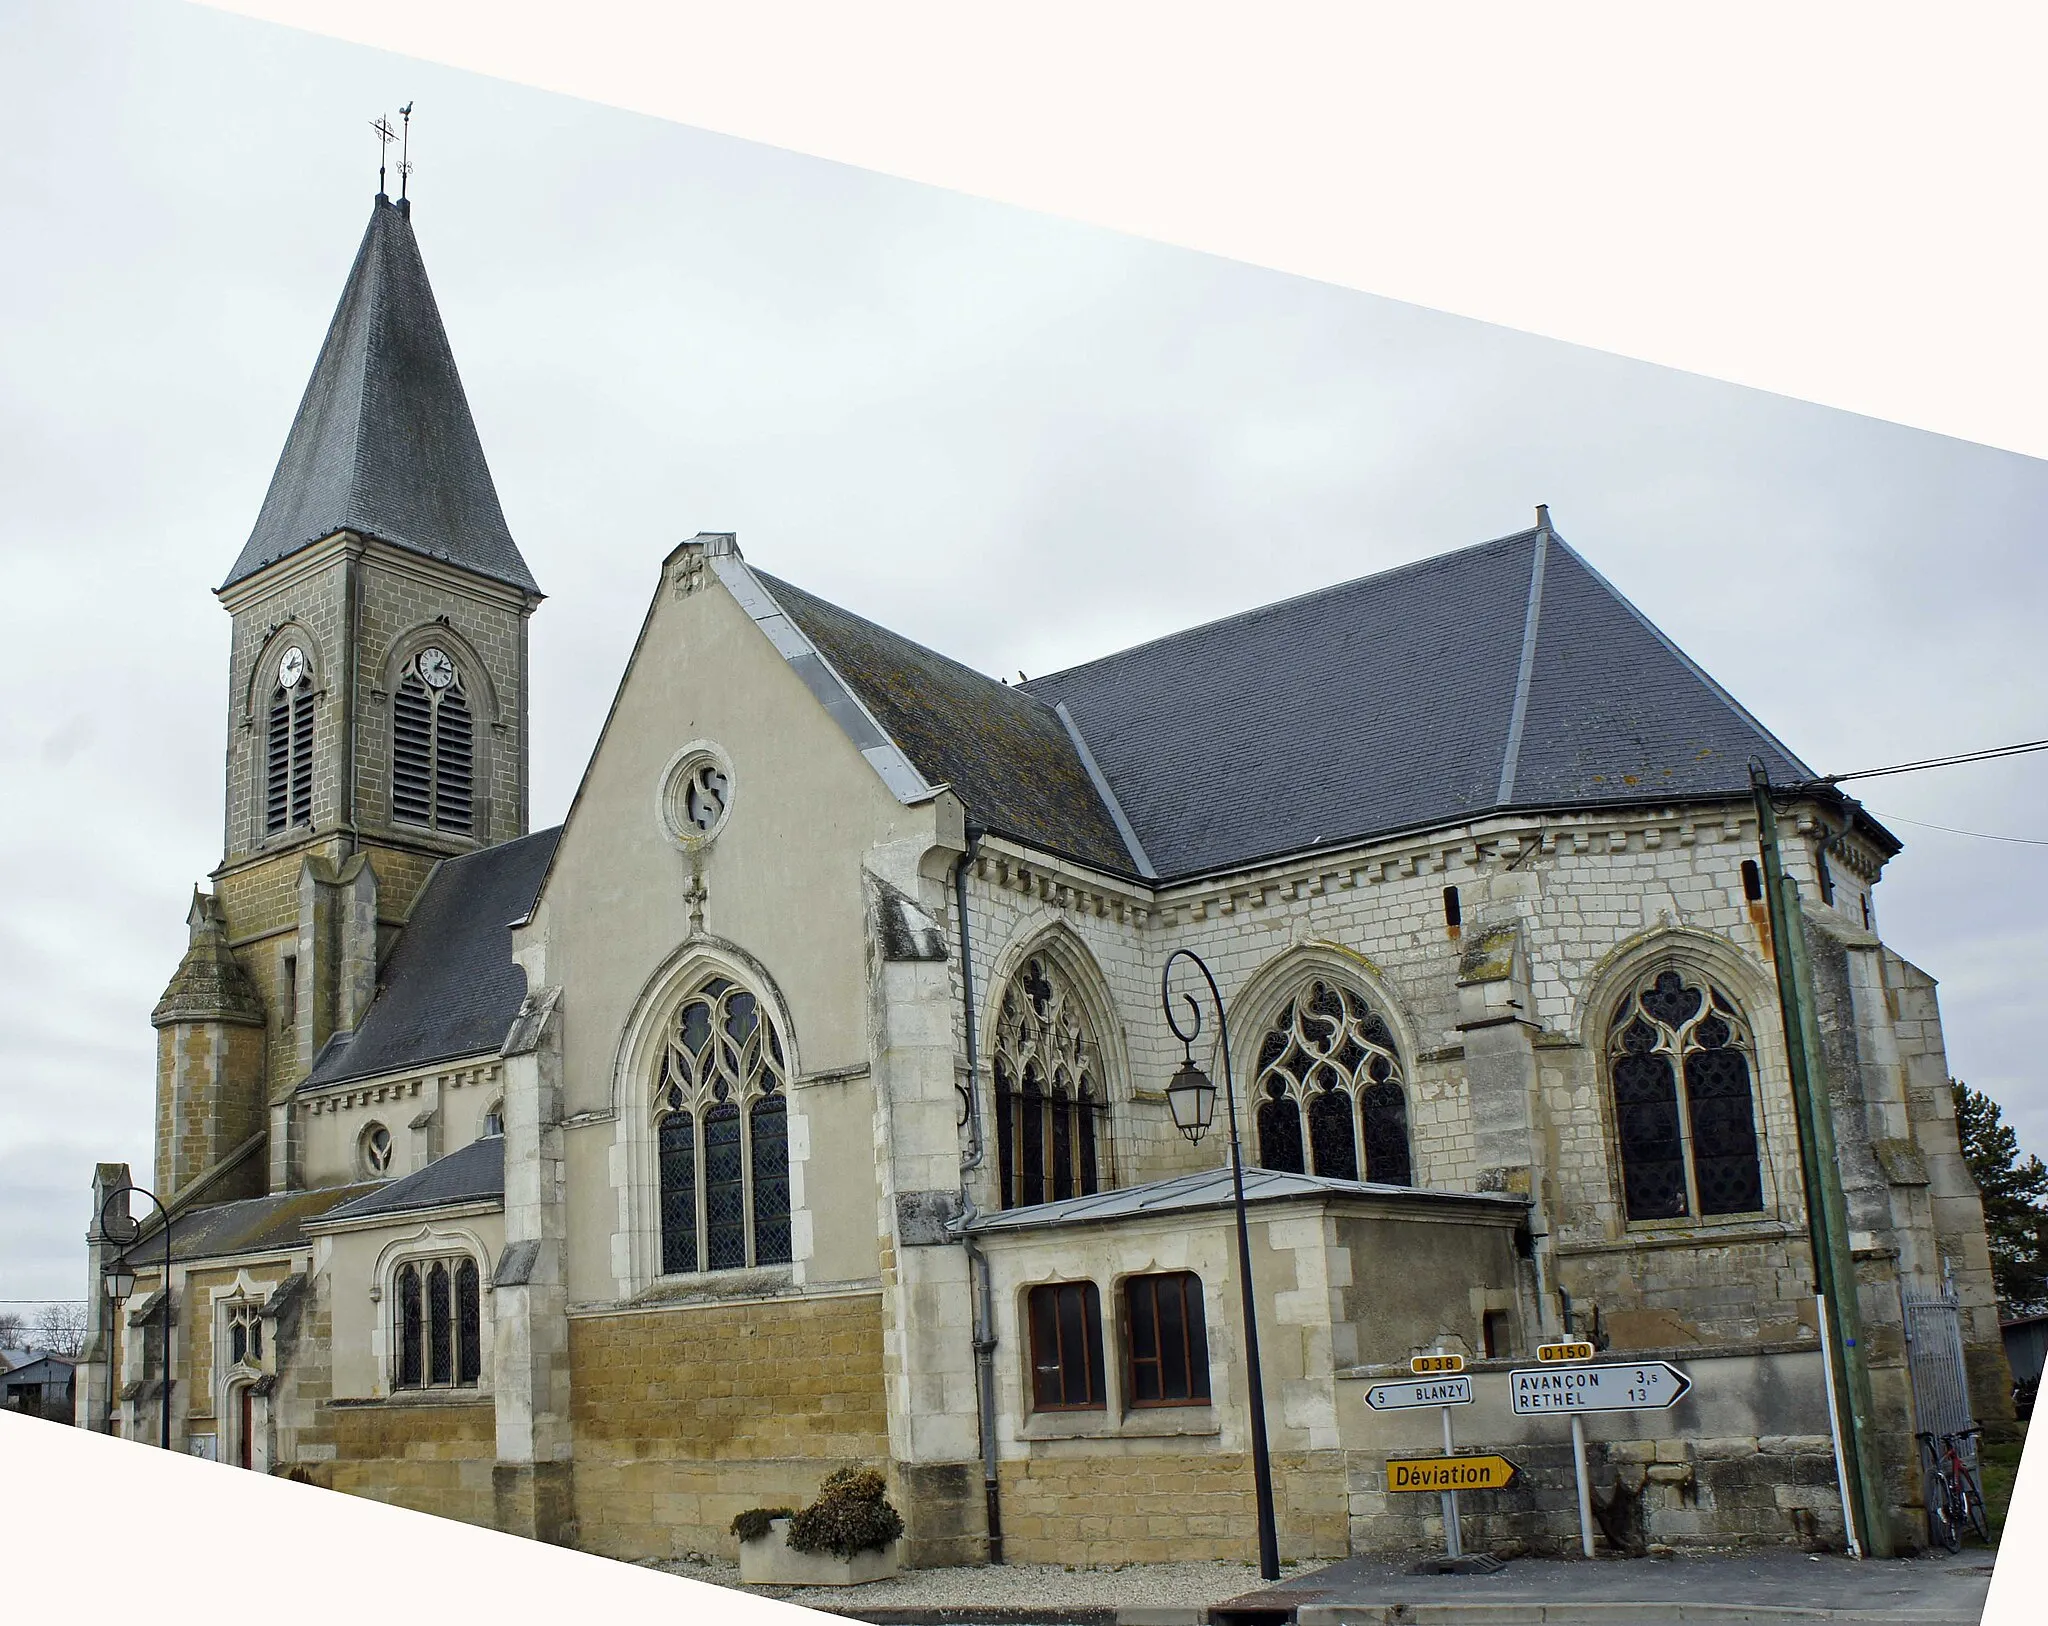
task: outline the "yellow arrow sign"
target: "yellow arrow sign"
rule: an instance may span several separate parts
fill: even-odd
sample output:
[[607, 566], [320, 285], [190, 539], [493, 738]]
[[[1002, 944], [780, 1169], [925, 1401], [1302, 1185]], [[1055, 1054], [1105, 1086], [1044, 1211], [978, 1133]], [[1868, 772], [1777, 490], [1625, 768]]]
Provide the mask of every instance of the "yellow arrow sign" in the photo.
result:
[[1464, 1358], [1461, 1354], [1448, 1353], [1413, 1356], [1410, 1361], [1411, 1374], [1424, 1375], [1443, 1373], [1458, 1373], [1464, 1370]]
[[1597, 1352], [1591, 1342], [1560, 1342], [1539, 1345], [1536, 1352], [1539, 1363], [1548, 1363], [1592, 1360]]
[[1390, 1492], [1431, 1492], [1504, 1489], [1512, 1485], [1520, 1473], [1517, 1465], [1496, 1454], [1406, 1459], [1391, 1459], [1386, 1463], [1387, 1487]]

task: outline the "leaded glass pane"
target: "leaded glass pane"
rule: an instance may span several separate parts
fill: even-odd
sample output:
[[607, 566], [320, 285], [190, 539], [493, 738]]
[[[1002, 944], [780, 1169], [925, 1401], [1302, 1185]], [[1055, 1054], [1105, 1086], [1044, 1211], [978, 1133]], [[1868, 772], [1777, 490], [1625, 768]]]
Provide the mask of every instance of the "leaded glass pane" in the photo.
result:
[[1006, 1063], [999, 1056], [994, 1065], [996, 1120], [996, 1140], [998, 1156], [1000, 1203], [1003, 1208], [1019, 1207], [1023, 1200], [1018, 1188], [1014, 1138], [1016, 1133], [1016, 1105], [1011, 1077]]
[[714, 1270], [743, 1267], [746, 1263], [746, 1209], [740, 1111], [736, 1104], [727, 1101], [704, 1114], [706, 1268]]
[[245, 1361], [247, 1353], [246, 1328], [238, 1318], [230, 1325], [230, 1364], [239, 1365]]
[[423, 1365], [422, 1288], [420, 1271], [415, 1265], [407, 1264], [401, 1268], [398, 1279], [399, 1367], [397, 1383], [399, 1387], [416, 1388], [423, 1383]]
[[453, 1382], [453, 1326], [450, 1275], [446, 1262], [437, 1261], [428, 1268], [427, 1282], [429, 1349], [429, 1382], [437, 1385]]
[[1023, 1203], [1032, 1204], [1044, 1201], [1045, 1105], [1035, 1068], [1025, 1072], [1024, 1091], [1018, 1103], [1020, 1118], [1020, 1195]]
[[1737, 1049], [1719, 1048], [1695, 1051], [1686, 1057], [1686, 1078], [1699, 1206], [1703, 1215], [1752, 1212], [1762, 1208], [1761, 1174], [1753, 1117], [1752, 1096], [1747, 1058]]
[[1359, 1097], [1367, 1159], [1367, 1179], [1374, 1182], [1403, 1186], [1413, 1185], [1410, 1146], [1404, 1096], [1401, 1086], [1390, 1079], [1365, 1086]]
[[1258, 1163], [1264, 1168], [1293, 1172], [1305, 1172], [1300, 1109], [1291, 1096], [1284, 1095], [1262, 1101], [1258, 1110]]
[[752, 1196], [756, 1264], [788, 1263], [791, 1259], [790, 1204], [786, 1102], [779, 1094], [756, 1100], [750, 1112]]
[[457, 1266], [455, 1282], [457, 1317], [457, 1342], [456, 1383], [471, 1386], [479, 1380], [481, 1365], [480, 1342], [480, 1279], [477, 1264], [465, 1257]]
[[1613, 1076], [1627, 1218], [1637, 1220], [1677, 1217], [1686, 1213], [1686, 1195], [1678, 1110], [1671, 1066], [1666, 1056], [1626, 1054], [1614, 1062]]
[[694, 1272], [700, 1269], [697, 1238], [696, 1155], [693, 1117], [688, 1111], [677, 1111], [662, 1119], [659, 1131], [659, 1191], [663, 1272], [668, 1274]]
[[1093, 1097], [1091, 1088], [1084, 1082], [1077, 1106], [1077, 1117], [1080, 1195], [1094, 1195], [1098, 1190], [1097, 1139], [1097, 1124], [1100, 1107]]
[[1313, 1092], [1308, 1105], [1309, 1135], [1315, 1174], [1354, 1181], [1358, 1176], [1356, 1142], [1351, 1096], [1337, 1089], [1327, 1088]]
[[1056, 1086], [1050, 1105], [1052, 1154], [1050, 1199], [1057, 1201], [1074, 1196], [1073, 1160], [1074, 1156], [1073, 1107], [1063, 1087]]

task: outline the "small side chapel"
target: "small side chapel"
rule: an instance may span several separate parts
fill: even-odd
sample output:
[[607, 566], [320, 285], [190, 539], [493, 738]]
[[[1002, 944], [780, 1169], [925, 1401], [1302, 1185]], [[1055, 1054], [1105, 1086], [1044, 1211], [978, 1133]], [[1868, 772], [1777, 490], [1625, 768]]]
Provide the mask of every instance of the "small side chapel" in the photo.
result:
[[[1953, 1288], [1978, 1417], [2010, 1416], [1981, 1209], [1956, 1143], [1934, 982], [1883, 943], [1874, 892], [1900, 842], [1831, 788], [1610, 586], [1550, 522], [1009, 686], [758, 569], [729, 534], [697, 534], [659, 561], [644, 624], [564, 824], [528, 829], [528, 620], [543, 598], [501, 511], [404, 202], [379, 195], [254, 529], [218, 593], [231, 618], [224, 857], [189, 911], [190, 946], [159, 1003], [154, 1210], [124, 1225], [126, 1166], [98, 1167], [77, 1423], [153, 1442], [167, 1402], [174, 1448], [626, 1559], [728, 1550], [736, 1511], [801, 1502], [844, 1463], [885, 1467], [915, 1564], [1252, 1556], [1243, 1295], [1257, 1310], [1284, 1555], [1311, 1559], [1436, 1542], [1437, 1498], [1387, 1492], [1385, 1461], [1436, 1446], [1436, 1415], [1374, 1413], [1363, 1392], [1428, 1349], [1461, 1352], [1483, 1392], [1459, 1430], [1522, 1461], [1524, 1484], [1466, 1504], [1468, 1542], [1575, 1543], [1576, 1507], [1563, 1430], [1510, 1412], [1498, 1376], [1561, 1336], [1683, 1363], [1695, 1387], [1675, 1409], [1592, 1421], [1594, 1483], [1669, 1543], [1841, 1539], [1801, 1172], [1748, 780], [1753, 758], [1782, 786], [1787, 868], [1801, 883], [1894, 1538], [1921, 1544], [1905, 1300]], [[1240, 1280], [1224, 1126], [1191, 1146], [1163, 1093], [1185, 1056], [1160, 1007], [1161, 968], [1182, 947], [1214, 968], [1229, 1016], [1252, 1238], [1251, 1281]], [[1194, 1058], [1221, 1081], [1213, 1020]]]

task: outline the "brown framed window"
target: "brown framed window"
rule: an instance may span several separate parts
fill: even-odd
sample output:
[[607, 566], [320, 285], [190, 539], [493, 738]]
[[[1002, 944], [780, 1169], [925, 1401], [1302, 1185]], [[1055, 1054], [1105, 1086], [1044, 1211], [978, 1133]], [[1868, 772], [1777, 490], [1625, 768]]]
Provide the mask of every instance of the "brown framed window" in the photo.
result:
[[1028, 1304], [1034, 1409], [1043, 1410], [1087, 1410], [1107, 1408], [1099, 1293], [1093, 1282], [1065, 1282], [1031, 1288]]
[[1130, 1405], [1136, 1407], [1208, 1404], [1211, 1399], [1203, 1292], [1200, 1278], [1189, 1271], [1130, 1277], [1124, 1285], [1126, 1316]]

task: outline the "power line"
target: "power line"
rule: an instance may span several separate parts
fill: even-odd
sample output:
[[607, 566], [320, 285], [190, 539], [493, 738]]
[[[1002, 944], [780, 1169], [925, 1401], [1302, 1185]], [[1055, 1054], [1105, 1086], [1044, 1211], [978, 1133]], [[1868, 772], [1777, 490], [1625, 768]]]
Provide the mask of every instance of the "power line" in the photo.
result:
[[1965, 830], [1881, 813], [1869, 808], [1873, 816], [1887, 823], [1903, 823], [1917, 827], [1952, 834], [2007, 843], [2048, 847], [2048, 839], [2016, 837], [1990, 833]]
[[1884, 776], [2014, 756], [2048, 749], [2048, 738], [1975, 751], [1846, 773], [1827, 775], [1812, 783], [1833, 785], [1846, 780]]

